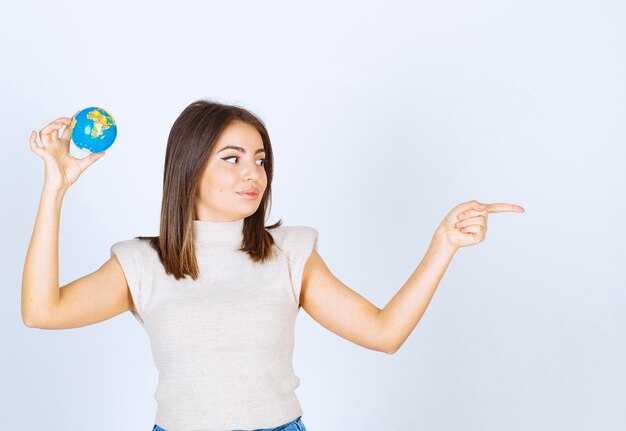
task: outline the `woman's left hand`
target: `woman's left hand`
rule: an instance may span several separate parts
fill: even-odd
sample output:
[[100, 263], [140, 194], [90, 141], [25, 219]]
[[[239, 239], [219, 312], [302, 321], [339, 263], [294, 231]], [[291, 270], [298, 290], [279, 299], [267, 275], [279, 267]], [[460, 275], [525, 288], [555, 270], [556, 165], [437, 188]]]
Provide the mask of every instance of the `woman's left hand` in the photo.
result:
[[455, 250], [462, 247], [476, 244], [483, 241], [485, 237], [487, 229], [487, 217], [489, 213], [510, 212], [525, 213], [524, 208], [518, 205], [502, 203], [483, 204], [474, 200], [457, 205], [448, 213], [436, 231], [435, 238], [440, 244], [447, 246]]

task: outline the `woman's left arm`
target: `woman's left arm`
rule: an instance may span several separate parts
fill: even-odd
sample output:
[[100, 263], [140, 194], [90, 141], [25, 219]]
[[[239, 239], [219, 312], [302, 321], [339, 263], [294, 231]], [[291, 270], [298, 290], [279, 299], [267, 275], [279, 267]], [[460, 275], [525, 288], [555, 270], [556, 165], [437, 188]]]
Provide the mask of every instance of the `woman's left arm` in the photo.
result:
[[479, 243], [484, 239], [487, 228], [487, 214], [498, 212], [525, 212], [521, 206], [510, 204], [482, 204], [476, 201], [471, 201], [459, 205], [449, 212], [436, 230], [425, 256], [407, 281], [383, 309], [379, 309], [356, 292], [349, 288], [332, 275], [317, 252], [313, 252], [304, 269], [300, 302], [305, 311], [326, 328], [348, 340], [365, 347], [391, 354], [395, 353], [414, 329], [424, 313], [444, 273], [458, 248]]
[[428, 249], [423, 259], [403, 286], [382, 310], [379, 317], [381, 330], [385, 333], [389, 352], [393, 353], [398, 350], [414, 329], [426, 310], [443, 275], [457, 250], [462, 247], [476, 244], [484, 240], [487, 229], [487, 213], [504, 212], [524, 212], [524, 208], [518, 205], [498, 203], [494, 204], [482, 204], [476, 201], [470, 201], [458, 205], [448, 213], [436, 230]]

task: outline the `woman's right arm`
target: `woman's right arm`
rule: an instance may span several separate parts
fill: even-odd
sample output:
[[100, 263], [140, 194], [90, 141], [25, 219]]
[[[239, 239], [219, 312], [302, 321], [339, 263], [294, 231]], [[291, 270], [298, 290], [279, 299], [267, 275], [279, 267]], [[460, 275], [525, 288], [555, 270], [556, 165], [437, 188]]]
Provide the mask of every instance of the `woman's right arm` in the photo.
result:
[[[64, 196], [68, 189], [90, 165], [103, 156], [104, 152], [90, 155], [82, 159], [74, 158], [69, 151], [71, 118], [63, 117], [51, 123], [38, 133], [44, 146], [38, 146], [35, 132], [31, 133], [30, 142], [31, 150], [45, 161], [45, 178], [36, 219], [23, 270], [21, 308], [23, 322], [26, 326], [53, 329], [85, 326], [114, 316], [132, 308], [132, 300], [122, 268], [114, 256], [96, 271], [59, 289], [58, 243], [61, 209]], [[59, 130], [66, 125], [63, 135], [59, 138]]]
[[45, 315], [59, 300], [58, 242], [61, 206], [65, 191], [59, 190], [48, 190], [44, 188], [41, 195], [37, 217], [28, 249], [24, 266], [22, 280], [22, 304], [21, 309], [23, 322], [27, 326], [34, 326], [44, 320]]

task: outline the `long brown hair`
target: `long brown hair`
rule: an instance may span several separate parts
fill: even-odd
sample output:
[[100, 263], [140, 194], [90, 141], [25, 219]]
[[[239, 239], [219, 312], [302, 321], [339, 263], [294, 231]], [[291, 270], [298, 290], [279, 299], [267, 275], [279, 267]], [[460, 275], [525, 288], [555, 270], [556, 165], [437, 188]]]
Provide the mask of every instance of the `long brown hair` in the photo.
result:
[[270, 226], [264, 226], [267, 211], [271, 201], [271, 188], [273, 173], [273, 156], [270, 138], [263, 121], [241, 106], [229, 105], [207, 100], [197, 100], [186, 107], [173, 124], [168, 137], [164, 170], [162, 204], [160, 220], [160, 233], [159, 237], [140, 236], [135, 239], [149, 240], [152, 248], [156, 250], [167, 274], [173, 275], [177, 280], [188, 275], [197, 280], [199, 271], [194, 245], [193, 221], [195, 216], [195, 197], [200, 178], [215, 145], [222, 132], [233, 121], [238, 120], [255, 127], [261, 136], [265, 153], [264, 167], [267, 175], [267, 185], [256, 213], [244, 219], [242, 244], [240, 250], [247, 253], [253, 261], [264, 262], [272, 257], [273, 236], [266, 230], [278, 227], [282, 224], [282, 219]]

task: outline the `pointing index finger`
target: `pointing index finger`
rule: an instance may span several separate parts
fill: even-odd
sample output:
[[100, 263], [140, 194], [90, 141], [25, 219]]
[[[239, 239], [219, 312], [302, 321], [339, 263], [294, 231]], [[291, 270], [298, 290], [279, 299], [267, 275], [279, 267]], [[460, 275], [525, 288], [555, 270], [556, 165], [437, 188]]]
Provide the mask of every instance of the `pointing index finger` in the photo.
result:
[[515, 212], [522, 213], [526, 212], [524, 208], [518, 205], [506, 203], [494, 203], [490, 204], [482, 204], [486, 207], [486, 211], [489, 213], [510, 212]]

